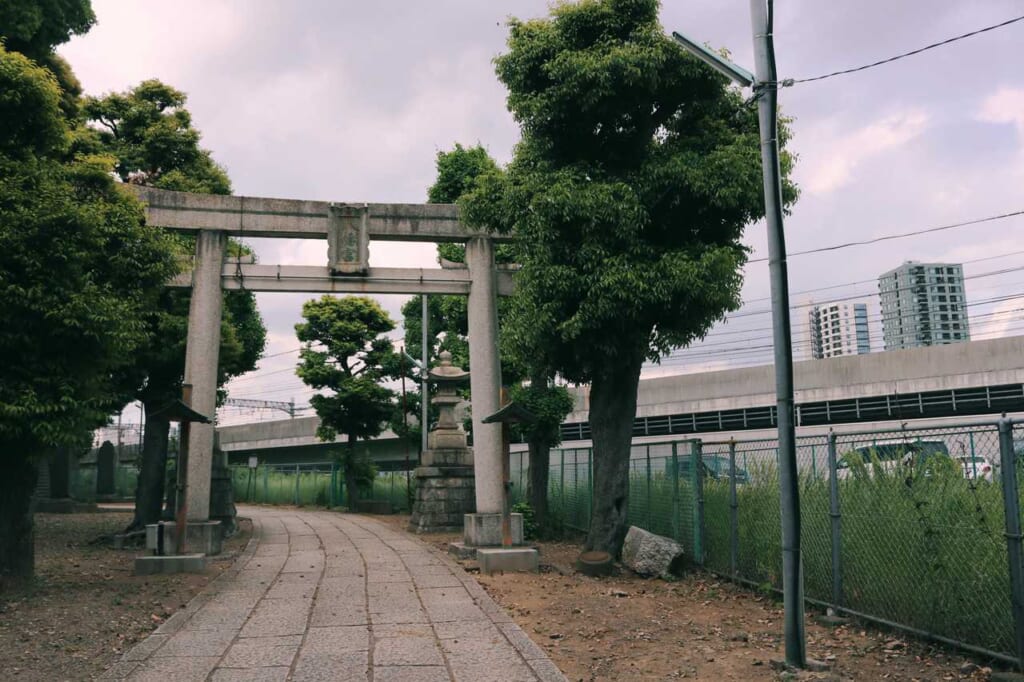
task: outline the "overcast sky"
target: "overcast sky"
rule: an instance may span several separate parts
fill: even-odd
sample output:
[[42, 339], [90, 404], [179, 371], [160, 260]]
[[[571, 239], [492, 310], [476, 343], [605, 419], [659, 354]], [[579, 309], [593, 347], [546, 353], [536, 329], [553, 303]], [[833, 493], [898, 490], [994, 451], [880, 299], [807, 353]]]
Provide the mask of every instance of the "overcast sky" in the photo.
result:
[[[483, 143], [500, 162], [507, 162], [518, 136], [490, 60], [505, 49], [507, 17], [529, 18], [546, 14], [547, 3], [534, 0], [397, 2], [209, 0], [145, 3], [93, 0], [98, 25], [62, 48], [89, 95], [124, 90], [147, 78], [158, 78], [184, 91], [204, 146], [227, 168], [237, 194], [353, 202], [421, 202], [433, 180], [435, 154], [457, 143]], [[794, 119], [792, 149], [800, 156], [794, 176], [803, 193], [786, 222], [788, 249], [795, 251], [969, 220], [1024, 209], [1024, 80], [1019, 59], [1023, 22], [875, 69], [781, 90], [780, 105]], [[778, 69], [781, 78], [804, 78], [870, 62], [1024, 14], [1024, 2], [937, 0], [844, 3], [778, 0], [775, 31]], [[977, 278], [979, 274], [1024, 266], [1024, 217], [790, 260], [791, 291], [860, 282], [867, 283], [792, 297], [795, 304], [878, 290], [870, 280], [906, 260], [983, 261], [966, 264], [967, 290], [975, 339], [1021, 332], [1023, 299], [979, 303], [1024, 292], [1024, 271]], [[736, 0], [679, 1], [662, 8], [663, 26], [730, 50], [736, 63], [753, 68], [748, 2]], [[722, 325], [700, 346], [647, 371], [649, 375], [769, 361], [769, 314], [749, 314]], [[287, 370], [295, 355], [284, 354], [262, 360], [258, 374], [241, 378], [230, 388], [233, 396], [304, 402], [309, 393]], [[305, 294], [259, 294], [258, 301], [269, 331], [268, 356], [298, 348], [293, 329]], [[262, 263], [324, 263], [327, 243], [252, 240]], [[370, 262], [377, 266], [432, 266], [433, 247], [373, 243]], [[767, 310], [768, 270], [764, 262], [747, 266], [744, 314]], [[764, 225], [750, 225], [745, 236], [756, 257], [764, 255]], [[798, 359], [804, 355], [805, 309], [793, 313]], [[403, 297], [380, 298], [397, 321]], [[874, 345], [880, 346], [881, 325], [874, 325]]]

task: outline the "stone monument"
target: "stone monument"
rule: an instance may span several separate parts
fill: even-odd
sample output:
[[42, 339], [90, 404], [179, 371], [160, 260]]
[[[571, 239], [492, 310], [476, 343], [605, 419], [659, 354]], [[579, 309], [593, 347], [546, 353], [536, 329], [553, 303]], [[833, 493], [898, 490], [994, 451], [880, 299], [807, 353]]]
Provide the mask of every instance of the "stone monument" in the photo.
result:
[[96, 496], [98, 500], [108, 500], [113, 499], [116, 492], [115, 477], [115, 469], [117, 465], [117, 453], [113, 444], [109, 441], [104, 441], [98, 451], [96, 461]]
[[409, 529], [414, 532], [449, 532], [462, 530], [464, 515], [475, 511], [475, 485], [472, 450], [467, 446], [466, 435], [455, 418], [455, 408], [461, 399], [456, 393], [457, 387], [468, 382], [470, 373], [452, 365], [450, 352], [441, 352], [439, 364], [430, 370], [428, 377], [437, 387], [431, 402], [439, 407], [440, 413], [437, 425], [428, 434], [428, 448], [422, 455], [420, 466], [415, 470], [416, 484], [415, 498]]

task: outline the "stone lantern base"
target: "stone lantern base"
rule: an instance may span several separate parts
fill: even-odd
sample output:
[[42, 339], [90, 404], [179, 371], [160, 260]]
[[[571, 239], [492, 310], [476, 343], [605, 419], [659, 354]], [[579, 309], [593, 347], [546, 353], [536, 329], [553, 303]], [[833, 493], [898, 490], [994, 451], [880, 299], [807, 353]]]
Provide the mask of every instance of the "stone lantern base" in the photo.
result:
[[[409, 526], [410, 531], [419, 533], [440, 532], [459, 532], [463, 530], [464, 514], [475, 512], [475, 482], [474, 471], [472, 465], [440, 464], [423, 466], [415, 469], [416, 483], [415, 498]], [[425, 452], [424, 461], [430, 461]]]

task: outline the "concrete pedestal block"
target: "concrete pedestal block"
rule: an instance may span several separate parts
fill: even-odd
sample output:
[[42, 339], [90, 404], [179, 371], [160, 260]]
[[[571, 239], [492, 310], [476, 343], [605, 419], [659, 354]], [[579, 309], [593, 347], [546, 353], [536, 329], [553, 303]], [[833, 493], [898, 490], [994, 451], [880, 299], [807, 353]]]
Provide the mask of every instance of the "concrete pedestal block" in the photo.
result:
[[[220, 521], [191, 522], [187, 523], [186, 538], [186, 550], [193, 552], [198, 552], [204, 555], [216, 555], [222, 552], [222, 526]], [[170, 555], [176, 550], [176, 524], [172, 522], [161, 522], [157, 524], [150, 524], [146, 526], [146, 548], [156, 552], [158, 548], [158, 528], [163, 527], [163, 537], [164, 555]]]
[[481, 573], [489, 575], [498, 572], [531, 572], [535, 573], [539, 571], [539, 553], [535, 548], [514, 547], [512, 548], [479, 548], [476, 553]]
[[188, 554], [184, 555], [158, 556], [144, 556], [135, 558], [134, 575], [146, 575], [184, 573], [200, 573], [205, 572], [207, 565], [207, 557], [201, 554]]
[[[500, 547], [502, 543], [502, 531], [501, 514], [495, 513], [473, 513], [465, 515], [463, 540], [465, 545], [476, 547]], [[514, 546], [522, 546], [524, 541], [523, 526], [523, 515], [519, 513], [511, 513], [511, 521], [512, 541]]]
[[468, 466], [423, 466], [416, 469], [416, 488], [412, 514], [409, 525], [409, 530], [416, 533], [439, 532], [457, 532], [462, 530], [462, 523], [466, 514], [475, 510], [474, 473], [473, 468]]

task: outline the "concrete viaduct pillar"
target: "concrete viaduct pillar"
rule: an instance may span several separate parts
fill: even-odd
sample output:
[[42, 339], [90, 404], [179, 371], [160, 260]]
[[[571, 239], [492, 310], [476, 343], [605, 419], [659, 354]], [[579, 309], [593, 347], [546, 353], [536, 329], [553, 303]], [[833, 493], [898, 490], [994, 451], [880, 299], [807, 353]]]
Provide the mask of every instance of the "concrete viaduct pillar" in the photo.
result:
[[469, 271], [471, 284], [468, 299], [468, 326], [475, 482], [476, 513], [501, 513], [503, 501], [501, 424], [482, 424], [480, 420], [500, 409], [501, 370], [498, 345], [497, 290], [493, 243], [487, 237], [473, 237], [466, 243], [466, 261]]
[[[197, 237], [189, 317], [184, 382], [193, 386], [191, 408], [212, 420], [215, 414], [222, 308], [222, 270], [227, 240], [226, 232], [201, 229]], [[210, 484], [214, 439], [214, 424], [192, 423], [190, 434], [187, 501], [189, 521], [205, 521], [209, 519]]]

